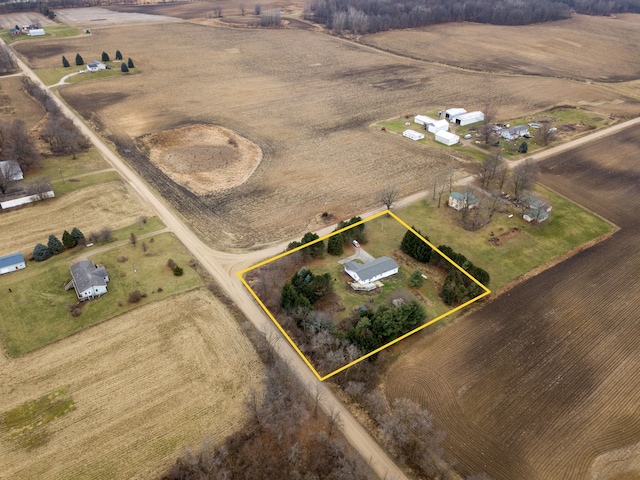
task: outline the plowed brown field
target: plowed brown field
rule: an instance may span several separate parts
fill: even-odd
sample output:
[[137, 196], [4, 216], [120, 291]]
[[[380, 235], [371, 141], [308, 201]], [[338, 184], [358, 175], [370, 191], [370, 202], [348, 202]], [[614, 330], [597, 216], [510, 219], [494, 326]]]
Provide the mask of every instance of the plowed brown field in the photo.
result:
[[49, 436], [47, 444], [28, 450], [20, 447], [0, 431], [0, 456], [3, 465], [0, 479], [154, 478], [169, 466], [187, 445], [196, 445], [206, 436], [216, 443], [243, 426], [246, 419], [243, 400], [248, 389], [259, 384], [263, 367], [253, 348], [227, 309], [205, 290], [196, 290], [173, 298], [144, 306], [18, 359], [0, 358], [0, 414], [61, 387], [66, 387], [76, 409], [45, 426]]
[[[499, 115], [506, 119], [529, 114], [560, 104], [585, 105], [601, 114], [630, 115], [640, 113], [638, 101], [599, 85], [556, 78], [538, 78], [505, 74], [479, 74], [384, 52], [316, 32], [289, 29], [267, 30], [205, 26], [186, 22], [126, 27], [93, 28], [91, 36], [24, 43], [16, 46], [35, 68], [59, 65], [61, 52], [70, 55], [80, 52], [86, 60], [119, 49], [141, 69], [138, 74], [66, 86], [60, 90], [64, 99], [119, 146], [119, 152], [199, 230], [220, 247], [255, 247], [324, 226], [318, 219], [324, 211], [341, 220], [377, 206], [376, 192], [388, 184], [396, 184], [403, 196], [427, 188], [433, 171], [452, 155], [450, 150], [419, 145], [369, 126], [379, 120], [458, 105], [468, 109], [483, 108], [487, 101], [499, 107]], [[265, 152], [262, 163], [246, 182], [232, 189], [203, 196], [196, 196], [166, 176], [135, 145], [135, 138], [196, 122], [225, 126], [257, 144]], [[153, 6], [154, 13], [163, 13], [162, 6]], [[488, 36], [493, 27], [485, 26]]]
[[417, 401], [434, 413], [438, 426], [448, 433], [444, 443], [449, 454], [457, 460], [460, 473], [469, 474], [485, 471], [497, 479], [566, 479], [609, 478], [637, 468], [633, 456], [620, 454], [640, 442], [640, 327], [638, 313], [640, 306], [640, 285], [636, 280], [640, 269], [640, 251], [637, 246], [640, 223], [636, 212], [640, 211], [640, 129], [636, 128], [544, 162], [542, 183], [615, 222], [622, 229], [605, 241], [523, 283], [476, 312], [423, 339], [389, 369], [385, 387], [391, 397], [407, 396]]

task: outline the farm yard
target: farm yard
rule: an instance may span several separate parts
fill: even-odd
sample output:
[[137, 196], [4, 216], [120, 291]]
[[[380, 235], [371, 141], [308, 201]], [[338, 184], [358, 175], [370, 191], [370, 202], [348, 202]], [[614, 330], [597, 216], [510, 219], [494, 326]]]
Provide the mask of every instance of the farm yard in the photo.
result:
[[247, 390], [259, 386], [263, 370], [262, 363], [230, 312], [205, 289], [197, 289], [182, 295], [149, 304], [18, 359], [0, 356], [0, 419], [9, 411], [63, 387], [74, 408], [45, 425], [38, 426], [25, 421], [27, 430], [7, 429], [0, 420], [0, 456], [3, 460], [3, 477], [15, 479], [52, 478], [150, 478], [159, 476], [188, 445], [196, 445], [205, 437], [215, 444], [221, 443], [226, 436], [242, 428], [248, 419], [243, 403]]
[[[411, 145], [367, 126], [401, 112], [435, 111], [456, 102], [479, 110], [487, 101], [499, 106], [500, 117], [515, 118], [546, 110], [558, 104], [596, 106], [599, 113], [627, 116], [640, 112], [638, 101], [603, 86], [560, 79], [468, 72], [388, 53], [309, 31], [242, 29], [181, 23], [141, 24], [134, 29], [94, 28], [88, 37], [49, 40], [15, 46], [34, 68], [48, 68], [58, 63], [61, 52], [85, 52], [85, 56], [126, 47], [144, 74], [60, 87], [61, 96], [113, 142], [120, 153], [212, 243], [223, 248], [254, 248], [325, 225], [319, 217], [324, 211], [344, 219], [375, 206], [380, 177], [392, 179], [404, 196], [425, 188], [431, 173], [451, 155], [438, 146]], [[242, 185], [205, 195], [198, 195], [173, 181], [150, 161], [140, 142], [145, 135], [158, 134], [193, 124], [221, 125], [258, 145], [265, 155], [253, 174]], [[471, 155], [457, 154], [458, 167], [470, 167], [475, 160]], [[357, 195], [344, 177], [357, 174], [359, 187]], [[55, 54], [46, 47], [55, 45]]]
[[384, 385], [389, 397], [409, 397], [433, 412], [438, 427], [447, 433], [443, 445], [464, 476], [484, 471], [496, 478], [544, 479], [567, 478], [599, 478], [600, 473], [609, 472], [607, 478], [636, 478], [640, 469], [622, 449], [633, 451], [640, 437], [640, 418], [637, 407], [640, 401], [637, 348], [640, 337], [636, 313], [640, 299], [640, 289], [635, 279], [640, 260], [636, 246], [639, 225], [636, 212], [640, 206], [640, 170], [635, 159], [639, 154], [640, 129], [636, 128], [542, 163], [542, 183], [615, 222], [621, 229], [609, 239], [518, 285], [481, 309], [417, 341], [388, 371]]

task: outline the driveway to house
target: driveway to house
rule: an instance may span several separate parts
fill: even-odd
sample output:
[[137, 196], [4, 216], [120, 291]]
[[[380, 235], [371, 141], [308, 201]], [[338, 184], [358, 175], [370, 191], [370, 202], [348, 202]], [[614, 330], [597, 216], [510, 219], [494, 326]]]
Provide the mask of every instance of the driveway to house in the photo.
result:
[[343, 265], [351, 261], [355, 260], [359, 260], [364, 264], [369, 263], [375, 260], [375, 258], [367, 252], [361, 247], [355, 248], [356, 252], [352, 255], [344, 259], [338, 261], [339, 264]]

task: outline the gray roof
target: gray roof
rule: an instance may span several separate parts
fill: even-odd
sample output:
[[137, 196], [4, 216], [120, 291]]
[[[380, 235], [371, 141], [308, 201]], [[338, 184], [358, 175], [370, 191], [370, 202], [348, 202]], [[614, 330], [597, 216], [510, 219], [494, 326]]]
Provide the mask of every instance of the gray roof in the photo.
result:
[[368, 280], [388, 271], [399, 268], [397, 263], [389, 257], [384, 256], [365, 264], [360, 264], [352, 261], [345, 264], [345, 269], [356, 272], [363, 283], [367, 283]]
[[0, 257], [0, 268], [2, 267], [6, 267], [16, 265], [16, 264], [24, 262], [24, 258], [22, 253], [15, 253], [13, 254], [12, 254]]
[[478, 201], [474, 194], [470, 192], [459, 193], [459, 192], [452, 191], [449, 196], [452, 197], [457, 200], [461, 201], [465, 201], [466, 199], [467, 204], [473, 204], [478, 203]]
[[86, 260], [78, 262], [70, 267], [71, 272], [76, 290], [78, 293], [83, 292], [88, 289], [95, 286], [106, 286], [106, 282], [104, 278], [107, 274], [105, 267], [97, 267], [92, 261]]

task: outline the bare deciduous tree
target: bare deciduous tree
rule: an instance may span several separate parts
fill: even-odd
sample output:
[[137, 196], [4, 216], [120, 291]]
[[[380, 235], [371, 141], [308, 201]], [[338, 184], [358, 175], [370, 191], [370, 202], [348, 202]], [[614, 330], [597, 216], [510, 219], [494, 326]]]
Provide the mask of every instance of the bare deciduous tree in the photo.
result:
[[525, 191], [531, 188], [537, 182], [538, 169], [536, 164], [529, 159], [527, 159], [513, 169], [511, 180], [513, 190], [514, 198], [519, 199]]
[[481, 188], [488, 188], [496, 176], [498, 170], [503, 161], [503, 159], [501, 151], [497, 151], [489, 155], [479, 164], [476, 175], [480, 181]]
[[53, 153], [59, 155], [66, 155], [71, 154], [75, 160], [76, 154], [90, 146], [89, 140], [77, 129], [72, 120], [62, 115], [57, 115], [49, 114], [46, 122], [41, 131], [41, 137], [48, 142]]
[[399, 189], [394, 185], [388, 186], [379, 191], [377, 195], [377, 200], [381, 203], [385, 205], [388, 210], [391, 209], [398, 199], [399, 195]]
[[35, 195], [40, 200], [44, 199], [46, 193], [51, 191], [52, 187], [50, 182], [48, 178], [43, 177], [33, 181], [27, 185], [27, 192], [31, 195]]
[[540, 128], [536, 132], [535, 136], [537, 140], [545, 146], [554, 139], [556, 130], [550, 126], [550, 121], [540, 121]]
[[4, 194], [21, 178], [22, 174], [20, 168], [16, 162], [11, 161], [4, 163], [0, 169], [0, 192]]

